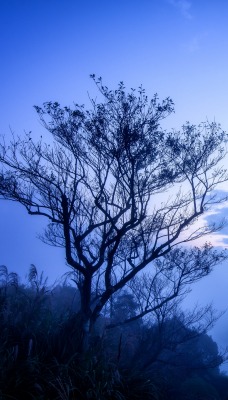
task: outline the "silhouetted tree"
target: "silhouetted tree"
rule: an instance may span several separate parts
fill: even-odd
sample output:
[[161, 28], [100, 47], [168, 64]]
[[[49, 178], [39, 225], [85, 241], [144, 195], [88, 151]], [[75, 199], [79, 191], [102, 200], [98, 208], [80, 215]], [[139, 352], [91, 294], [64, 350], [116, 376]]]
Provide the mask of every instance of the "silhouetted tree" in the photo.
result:
[[[181, 368], [210, 368], [218, 366], [225, 360], [226, 354], [218, 354], [218, 349], [210, 347], [204, 349], [203, 345], [207, 344], [205, 337], [206, 332], [213, 327], [214, 324], [221, 315], [213, 309], [212, 305], [201, 307], [195, 306], [192, 310], [183, 312], [180, 307], [179, 302], [175, 300], [166, 303], [149, 314], [148, 320], [144, 321], [139, 319], [129, 318], [129, 314], [135, 316], [138, 305], [135, 301], [133, 296], [129, 294], [124, 293], [116, 298], [115, 305], [119, 307], [113, 315], [113, 323], [109, 325], [112, 329], [106, 331], [105, 335], [107, 343], [111, 343], [111, 350], [114, 356], [119, 352], [121, 355], [121, 360], [129, 367], [136, 365], [139, 370], [144, 371], [161, 369], [163, 365]], [[133, 342], [135, 344], [127, 355], [126, 348], [130, 343], [131, 347]], [[188, 363], [188, 352], [189, 358], [194, 367]], [[196, 343], [199, 343], [198, 350], [196, 352]], [[190, 351], [194, 344], [194, 352]], [[126, 320], [132, 321], [126, 325]], [[204, 344], [201, 346], [201, 339]], [[212, 356], [214, 350], [214, 356]]]
[[[57, 102], [48, 102], [36, 109], [43, 125], [52, 135], [53, 142], [45, 143], [42, 138], [35, 142], [30, 132], [22, 138], [14, 135], [10, 143], [2, 139], [0, 150], [0, 160], [2, 167], [0, 175], [0, 198], [20, 202], [31, 215], [48, 217], [49, 223], [42, 239], [47, 243], [65, 248], [66, 262], [75, 270], [74, 279], [79, 289], [81, 298], [80, 311], [84, 345], [102, 309], [112, 296], [130, 282], [148, 266], [155, 273], [150, 282], [149, 297], [139, 314], [141, 316], [178, 296], [183, 287], [209, 273], [212, 267], [225, 258], [224, 254], [214, 252], [210, 246], [189, 253], [193, 258], [194, 267], [181, 266], [170, 264], [166, 257], [177, 245], [200, 237], [221, 227], [213, 225], [188, 230], [196, 220], [213, 205], [225, 199], [216, 196], [214, 190], [218, 184], [228, 179], [226, 172], [220, 164], [226, 153], [225, 147], [226, 135], [217, 124], [202, 123], [199, 127], [186, 123], [180, 132], [166, 132], [160, 128], [160, 122], [173, 112], [173, 102], [169, 97], [160, 103], [156, 94], [150, 102], [141, 87], [137, 93], [132, 89], [128, 95], [122, 82], [116, 91], [111, 91], [92, 75], [104, 100], [101, 104], [91, 99], [92, 109], [88, 110], [76, 103], [73, 109], [67, 107], [61, 108]], [[173, 291], [168, 293], [162, 287], [162, 295], [157, 303], [153, 293], [159, 293], [160, 275], [171, 283]]]

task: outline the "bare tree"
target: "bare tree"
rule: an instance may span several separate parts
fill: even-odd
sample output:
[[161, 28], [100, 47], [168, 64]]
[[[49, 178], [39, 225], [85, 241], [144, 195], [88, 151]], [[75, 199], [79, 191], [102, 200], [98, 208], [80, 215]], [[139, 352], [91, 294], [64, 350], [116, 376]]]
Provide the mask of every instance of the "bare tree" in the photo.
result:
[[[116, 91], [111, 91], [92, 76], [103, 98], [102, 104], [91, 99], [91, 111], [75, 103], [73, 110], [68, 107], [61, 108], [58, 103], [46, 102], [42, 108], [36, 107], [41, 122], [52, 136], [53, 142], [49, 144], [33, 140], [31, 132], [22, 138], [14, 136], [9, 144], [2, 138], [0, 150], [1, 171], [0, 176], [0, 198], [20, 202], [31, 215], [45, 216], [50, 220], [42, 239], [49, 244], [64, 247], [67, 262], [75, 272], [75, 280], [81, 295], [81, 316], [83, 337], [87, 338], [96, 320], [107, 301], [147, 267], [159, 269], [159, 264], [154, 265], [154, 261], [165, 256], [177, 245], [200, 237], [217, 229], [222, 226], [209, 225], [189, 231], [189, 227], [214, 204], [224, 201], [214, 190], [218, 184], [228, 179], [227, 173], [220, 164], [226, 154], [225, 145], [227, 136], [215, 123], [204, 123], [198, 127], [188, 124], [184, 125], [181, 132], [166, 132], [160, 128], [161, 121], [173, 112], [173, 102], [169, 97], [160, 103], [156, 94], [150, 102], [141, 87], [137, 93], [132, 89], [128, 95], [122, 82]], [[225, 254], [219, 254], [207, 248], [207, 265], [213, 265], [225, 258]], [[174, 279], [174, 295], [179, 294], [174, 271], [168, 263], [166, 273], [162, 264], [162, 271]], [[195, 278], [190, 269], [185, 271], [181, 281], [188, 284]], [[194, 260], [200, 271], [198, 277], [205, 276], [204, 266], [197, 254]]]
[[[210, 274], [215, 266], [223, 261], [227, 258], [226, 252], [219, 252], [213, 249], [211, 245], [206, 243], [202, 248], [194, 247], [187, 248], [181, 247], [176, 247], [161, 257], [156, 259], [153, 263], [153, 268], [149, 268], [149, 272], [144, 272], [131, 279], [126, 286], [129, 294], [137, 306], [137, 313], [121, 321], [122, 325], [147, 316], [150, 323], [153, 323], [154, 319], [158, 321], [160, 316], [163, 320], [171, 317], [174, 309], [178, 309], [186, 296], [191, 290], [191, 285]], [[193, 314], [201, 315], [203, 310], [210, 323], [205, 325], [202, 320], [204, 318], [199, 318], [199, 324], [204, 324], [203, 332], [212, 327], [218, 316], [216, 312], [212, 312], [212, 308], [209, 304], [204, 309], [196, 307]], [[120, 324], [113, 322], [108, 324], [108, 328], [112, 328]], [[197, 325], [197, 331], [201, 333], [202, 329]]]

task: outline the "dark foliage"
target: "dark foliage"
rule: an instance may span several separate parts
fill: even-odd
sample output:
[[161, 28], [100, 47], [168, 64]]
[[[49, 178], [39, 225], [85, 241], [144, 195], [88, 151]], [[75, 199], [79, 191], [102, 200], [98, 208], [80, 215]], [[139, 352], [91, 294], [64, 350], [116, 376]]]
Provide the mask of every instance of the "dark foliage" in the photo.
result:
[[[195, 399], [199, 394], [204, 399], [225, 400], [228, 392], [228, 378], [220, 373], [218, 367], [224, 360], [224, 356], [219, 354], [217, 346], [207, 334], [196, 329], [196, 314], [188, 315], [173, 309], [173, 314], [164, 315], [163, 321], [155, 316], [151, 321], [144, 322], [139, 319], [128, 324], [123, 324], [109, 330], [104, 329], [108, 317], [116, 322], [124, 320], [126, 316], [134, 316], [137, 310], [137, 305], [132, 294], [125, 291], [114, 299], [112, 315], [101, 315], [94, 331], [90, 348], [83, 356], [79, 353], [77, 346], [80, 340], [80, 332], [77, 321], [79, 308], [77, 291], [67, 284], [50, 288], [42, 276], [38, 276], [36, 268], [32, 266], [28, 276], [29, 282], [23, 285], [18, 283], [17, 274], [9, 274], [6, 267], [1, 267], [0, 303], [0, 396], [1, 400], [22, 399], [53, 400], [51, 399], [78, 400], [92, 399], [97, 400], [172, 400]], [[201, 314], [201, 327], [204, 318]]]
[[156, 94], [149, 102], [142, 87], [127, 94], [122, 81], [116, 90], [111, 91], [92, 76], [103, 99], [101, 104], [91, 99], [91, 110], [75, 103], [74, 108], [62, 107], [56, 102], [46, 102], [43, 107], [35, 107], [43, 126], [51, 135], [51, 143], [33, 139], [31, 131], [22, 138], [13, 134], [9, 142], [3, 137], [0, 144], [0, 198], [17, 202], [24, 206], [30, 215], [46, 217], [48, 224], [42, 239], [47, 243], [64, 248], [67, 262], [73, 271], [71, 278], [75, 285], [74, 289], [67, 284], [49, 288], [43, 274], [39, 276], [35, 266], [31, 266], [26, 286], [19, 284], [17, 274], [8, 273], [6, 266], [0, 268], [0, 395], [2, 399], [127, 400], [210, 399], [224, 400], [227, 394], [227, 378], [219, 373], [218, 366], [225, 360], [213, 341], [206, 333], [218, 316], [210, 306], [184, 313], [180, 311], [180, 302], [190, 289], [190, 285], [208, 275], [216, 265], [228, 258], [227, 253], [215, 251], [209, 243], [200, 248], [180, 245], [220, 229], [224, 223], [194, 226], [204, 212], [227, 198], [214, 190], [220, 183], [228, 180], [228, 174], [221, 164], [226, 154], [227, 135], [217, 124], [204, 123], [197, 127], [187, 122], [180, 132], [166, 132], [161, 127], [161, 121], [173, 112], [173, 102], [169, 97], [160, 103]]

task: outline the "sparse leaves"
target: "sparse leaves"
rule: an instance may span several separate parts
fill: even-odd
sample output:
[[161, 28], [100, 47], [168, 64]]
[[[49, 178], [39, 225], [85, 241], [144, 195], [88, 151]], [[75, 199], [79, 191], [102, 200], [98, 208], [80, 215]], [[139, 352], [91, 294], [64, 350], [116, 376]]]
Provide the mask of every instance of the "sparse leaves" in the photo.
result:
[[[172, 283], [172, 291], [163, 295], [165, 301], [181, 294], [183, 288], [208, 274], [216, 263], [226, 257], [222, 254], [215, 256], [212, 250], [206, 247], [202, 250], [192, 249], [192, 260], [187, 250], [180, 258], [181, 250], [177, 245], [200, 237], [217, 229], [223, 225], [211, 225], [191, 231], [187, 230], [200, 216], [214, 204], [225, 201], [226, 197], [216, 197], [215, 187], [228, 179], [227, 173], [221, 164], [226, 154], [227, 135], [216, 123], [203, 123], [197, 127], [187, 122], [180, 132], [162, 130], [161, 122], [175, 110], [170, 97], [160, 102], [156, 93], [150, 101], [142, 87], [128, 93], [122, 81], [116, 90], [110, 90], [103, 84], [102, 79], [91, 76], [104, 100], [100, 103], [91, 99], [91, 109], [87, 110], [83, 105], [76, 104], [72, 107], [61, 107], [58, 102], [46, 102], [43, 106], [35, 108], [45, 129], [51, 134], [52, 142], [46, 144], [42, 137], [36, 142], [30, 132], [23, 139], [13, 134], [10, 144], [4, 138], [0, 145], [0, 198], [20, 202], [31, 215], [45, 216], [50, 222], [43, 236], [44, 242], [65, 248], [66, 262], [77, 272], [77, 282], [81, 295], [81, 311], [87, 331], [88, 323], [92, 325], [111, 296], [123, 288], [147, 267], [157, 274], [160, 267], [159, 278], [152, 278], [151, 294], [152, 304], [155, 291], [162, 285], [161, 274]], [[30, 282], [37, 282], [33, 269]]]

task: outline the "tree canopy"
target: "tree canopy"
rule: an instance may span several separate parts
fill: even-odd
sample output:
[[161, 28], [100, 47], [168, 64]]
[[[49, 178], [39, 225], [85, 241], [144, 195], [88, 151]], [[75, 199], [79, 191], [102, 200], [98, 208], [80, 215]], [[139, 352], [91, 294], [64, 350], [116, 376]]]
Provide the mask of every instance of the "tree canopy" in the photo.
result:
[[92, 75], [99, 91], [103, 98], [103, 102], [91, 101], [91, 110], [77, 104], [72, 107], [62, 107], [56, 102], [46, 102], [43, 106], [35, 108], [45, 129], [51, 134], [52, 142], [47, 143], [41, 138], [37, 141], [33, 139], [32, 133], [27, 133], [24, 137], [13, 135], [10, 143], [3, 138], [0, 145], [0, 198], [20, 202], [32, 216], [46, 216], [49, 222], [42, 238], [47, 243], [64, 248], [68, 265], [74, 269], [74, 279], [81, 293], [81, 312], [83, 331], [91, 330], [102, 309], [115, 293], [134, 281], [147, 267], [152, 272], [147, 277], [147, 295], [141, 308], [140, 317], [184, 293], [185, 286], [210, 273], [212, 267], [226, 258], [226, 254], [217, 252], [207, 243], [202, 249], [182, 249], [176, 246], [193, 240], [222, 227], [212, 224], [189, 229], [199, 218], [215, 204], [227, 200], [214, 191], [218, 185], [228, 179], [228, 174], [221, 163], [226, 154], [227, 134], [215, 123], [207, 122], [197, 126], [186, 123], [180, 131], [164, 131], [160, 123], [174, 111], [174, 105], [170, 97], [161, 102], [156, 94], [150, 101], [142, 87], [127, 93], [122, 81], [116, 90], [110, 90]]

